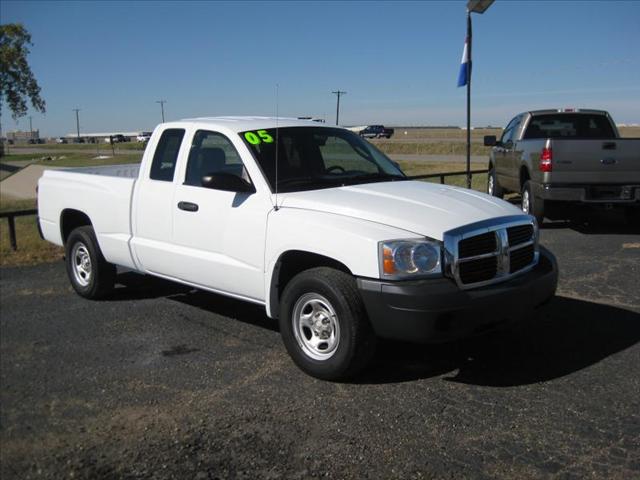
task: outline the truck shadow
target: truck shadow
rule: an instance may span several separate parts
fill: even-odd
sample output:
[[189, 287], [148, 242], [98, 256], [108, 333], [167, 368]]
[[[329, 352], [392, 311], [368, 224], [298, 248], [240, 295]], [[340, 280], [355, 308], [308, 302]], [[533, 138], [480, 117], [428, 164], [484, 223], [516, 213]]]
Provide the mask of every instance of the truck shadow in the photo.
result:
[[569, 228], [579, 233], [588, 235], [593, 234], [640, 234], [640, 220], [628, 216], [620, 209], [607, 210], [602, 208], [585, 208], [573, 210], [570, 214], [554, 216], [554, 221], [546, 220], [541, 228], [551, 230]]
[[266, 314], [263, 306], [258, 305], [201, 290], [156, 277], [130, 272], [118, 274], [115, 293], [108, 301], [124, 301], [163, 298], [189, 305], [219, 315], [235, 319], [242, 322], [273, 331], [279, 331], [277, 320], [270, 319]]
[[[372, 365], [352, 383], [379, 384], [413, 381], [449, 374], [444, 380], [468, 384], [499, 387], [525, 385], [559, 378], [588, 367], [616, 353], [631, 347], [640, 341], [640, 314], [627, 309], [559, 296], [538, 310], [534, 319], [516, 323], [506, 328], [477, 337], [447, 344], [423, 345], [385, 341], [381, 342]], [[163, 298], [178, 302], [264, 329], [279, 331], [278, 322], [265, 316], [264, 307], [195, 289], [157, 278], [131, 273], [118, 275], [119, 286], [112, 301], [121, 301]]]
[[534, 319], [513, 324], [504, 330], [493, 332], [482, 336], [442, 345], [414, 345], [397, 342], [385, 342], [378, 350], [374, 364], [356, 383], [369, 383], [376, 384], [409, 381], [443, 375], [450, 373], [444, 380], [461, 383], [484, 386], [505, 387], [531, 384], [559, 378], [588, 367], [616, 353], [631, 347], [640, 341], [640, 314], [620, 308], [559, 296], [539, 309]]

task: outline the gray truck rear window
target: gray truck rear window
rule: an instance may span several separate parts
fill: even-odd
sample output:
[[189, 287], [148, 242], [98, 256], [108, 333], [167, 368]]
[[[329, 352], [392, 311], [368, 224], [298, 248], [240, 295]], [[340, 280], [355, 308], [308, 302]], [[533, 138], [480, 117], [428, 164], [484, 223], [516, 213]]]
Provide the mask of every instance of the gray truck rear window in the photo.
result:
[[593, 139], [608, 139], [615, 138], [615, 133], [608, 119], [605, 115], [597, 114], [568, 114], [549, 114], [534, 116], [530, 121], [523, 139], [558, 138]]
[[173, 179], [179, 151], [185, 132], [185, 129], [167, 129], [162, 134], [155, 151], [151, 167], [150, 178], [154, 180], [167, 181], [171, 182]]

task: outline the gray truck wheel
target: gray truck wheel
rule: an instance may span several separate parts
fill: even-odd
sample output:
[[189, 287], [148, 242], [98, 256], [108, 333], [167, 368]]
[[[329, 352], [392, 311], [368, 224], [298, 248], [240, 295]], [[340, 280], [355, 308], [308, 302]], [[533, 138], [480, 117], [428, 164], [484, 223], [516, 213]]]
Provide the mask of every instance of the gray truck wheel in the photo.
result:
[[544, 216], [544, 200], [536, 197], [533, 194], [530, 181], [527, 180], [523, 186], [521, 194], [521, 208], [523, 212], [535, 217], [539, 225], [542, 224]]
[[376, 341], [353, 277], [343, 272], [325, 267], [320, 267], [307, 270], [295, 276], [287, 285], [282, 296], [281, 313], [279, 320], [280, 330], [285, 347], [295, 363], [305, 372], [314, 377], [326, 380], [343, 380], [354, 376], [366, 366], [374, 354]]
[[93, 228], [89, 226], [82, 226], [73, 230], [67, 240], [65, 247], [67, 273], [73, 288], [80, 295], [89, 299], [99, 299], [108, 296], [111, 292], [115, 283], [116, 267], [106, 261], [99, 247]]
[[488, 173], [487, 182], [487, 193], [492, 196], [499, 198], [503, 198], [504, 194], [502, 187], [498, 183], [495, 171], [495, 166], [491, 165]]

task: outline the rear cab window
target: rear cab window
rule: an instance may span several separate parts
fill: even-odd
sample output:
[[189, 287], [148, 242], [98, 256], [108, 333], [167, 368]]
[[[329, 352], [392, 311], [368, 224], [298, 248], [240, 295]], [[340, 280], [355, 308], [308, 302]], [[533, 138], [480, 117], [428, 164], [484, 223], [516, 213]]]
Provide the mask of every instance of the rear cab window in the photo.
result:
[[560, 138], [585, 139], [612, 139], [617, 137], [609, 120], [605, 115], [601, 114], [573, 113], [571, 114], [563, 113], [537, 115], [531, 118], [523, 139]]
[[167, 129], [162, 134], [155, 151], [150, 171], [150, 179], [162, 181], [172, 182], [173, 180], [179, 152], [185, 133], [185, 129]]

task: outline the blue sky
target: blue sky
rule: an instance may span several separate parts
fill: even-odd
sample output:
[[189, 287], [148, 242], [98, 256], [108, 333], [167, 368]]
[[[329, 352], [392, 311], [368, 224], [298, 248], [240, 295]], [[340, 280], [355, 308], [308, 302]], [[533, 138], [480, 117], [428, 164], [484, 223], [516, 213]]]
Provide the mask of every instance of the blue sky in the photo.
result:
[[[161, 119], [159, 99], [166, 99], [165, 111], [167, 120], [206, 115], [275, 115], [278, 84], [280, 116], [315, 115], [334, 123], [336, 98], [330, 91], [340, 89], [348, 92], [341, 100], [341, 123], [347, 125], [381, 123], [391, 125], [463, 125], [465, 121], [465, 88], [455, 88], [466, 28], [464, 2], [113, 2], [1, 1], [0, 8], [1, 23], [22, 22], [32, 34], [33, 45], [29, 60], [48, 106], [46, 115], [33, 113], [33, 125], [44, 135], [59, 135], [75, 131], [75, 108], [80, 108], [81, 132], [151, 130]], [[472, 125], [502, 125], [520, 110], [554, 107], [602, 108], [610, 111], [618, 123], [640, 123], [640, 1], [515, 1], [497, 0], [484, 15], [474, 15]], [[2, 130], [29, 129], [29, 119], [12, 120], [3, 106]]]

